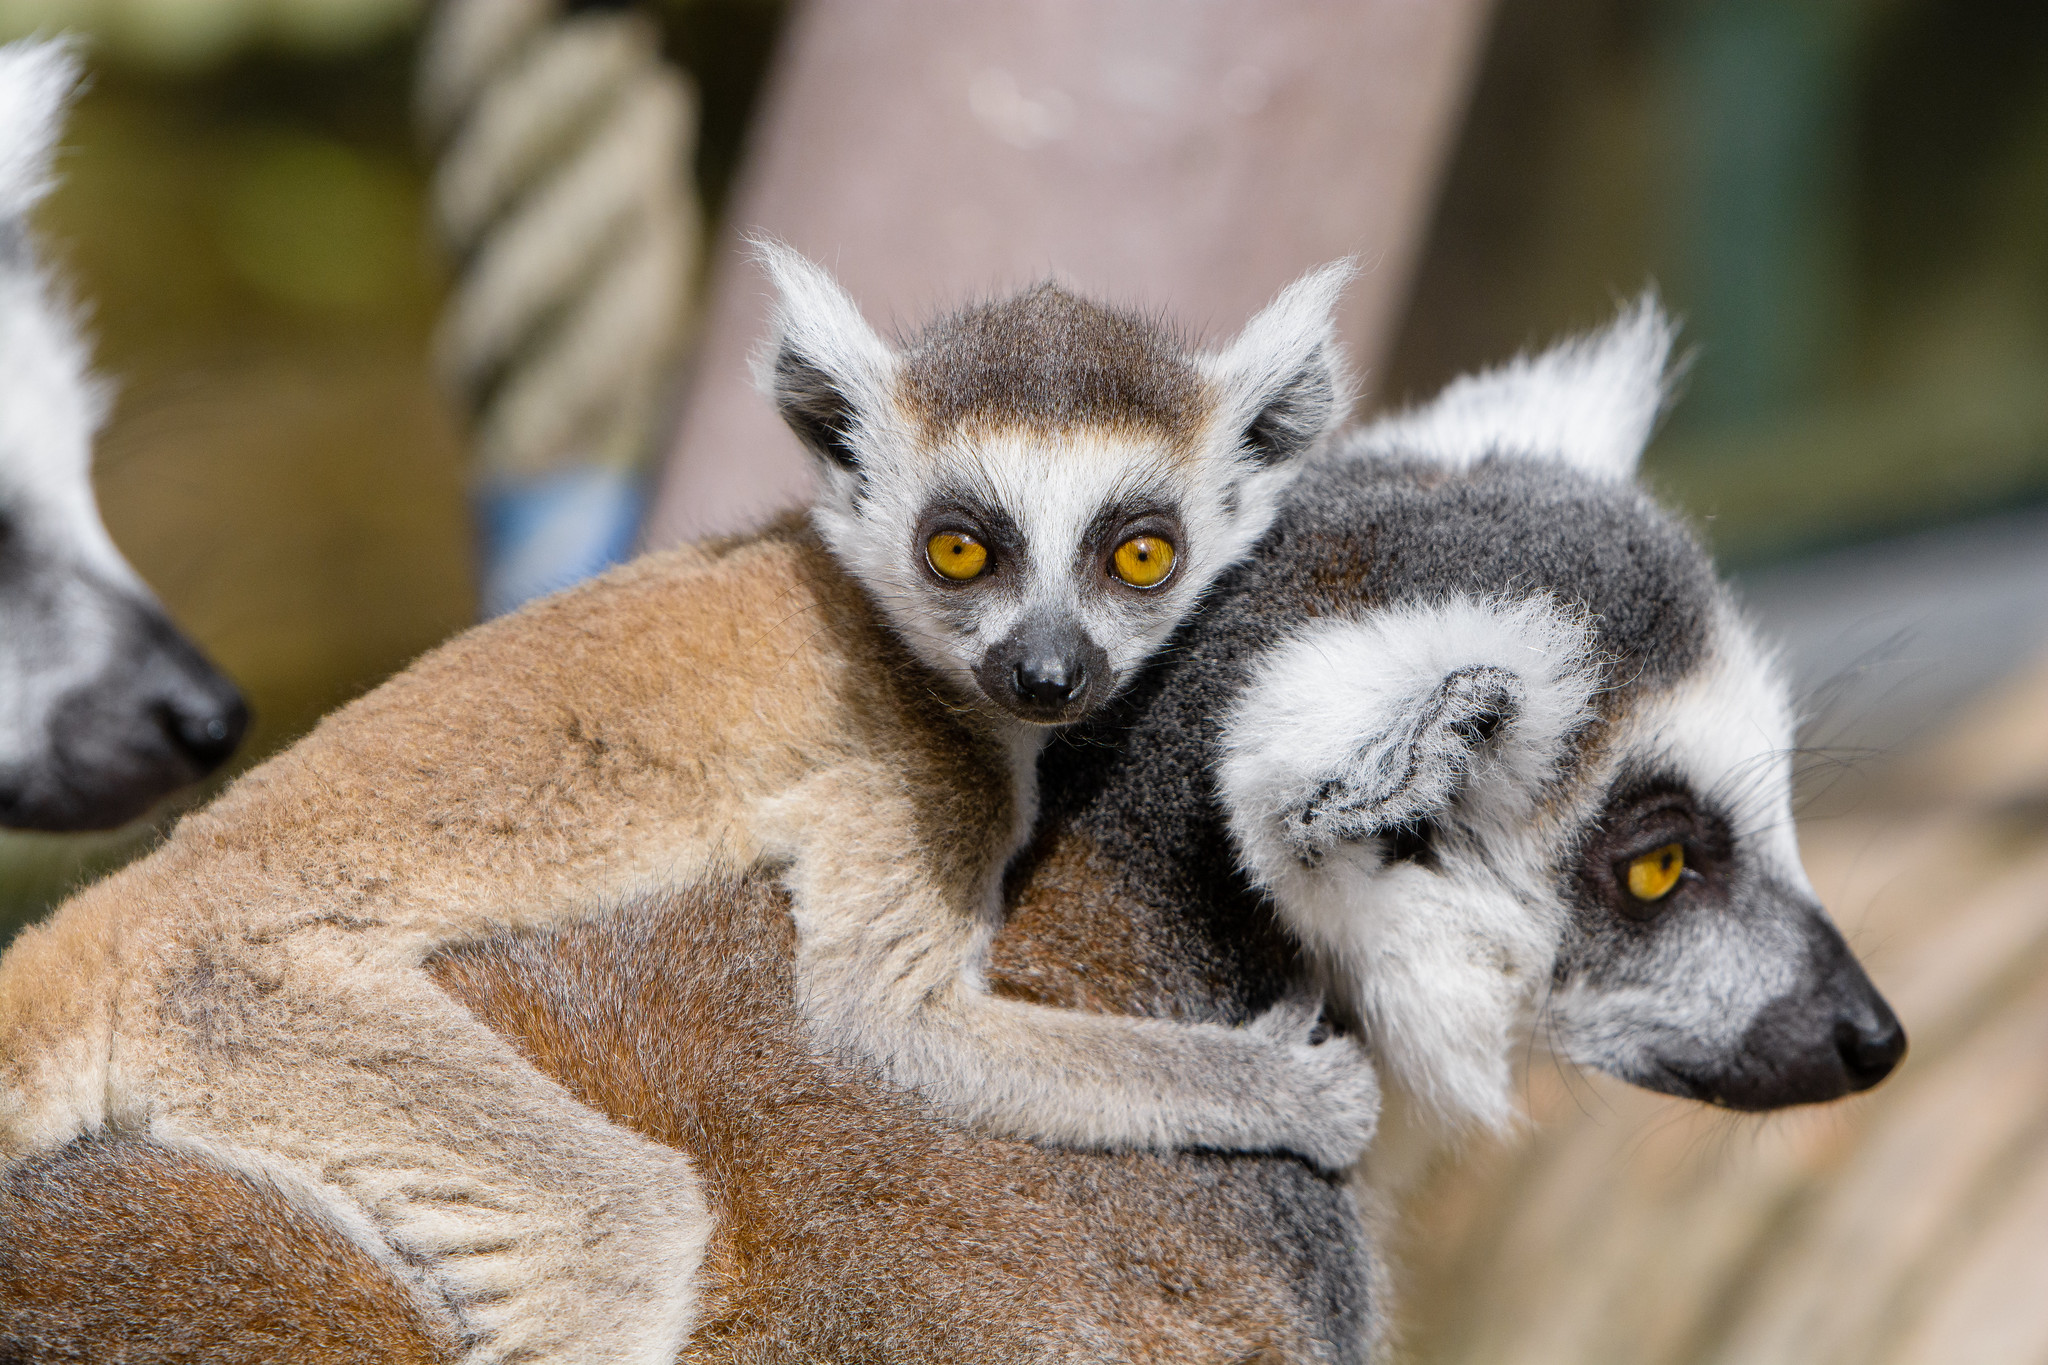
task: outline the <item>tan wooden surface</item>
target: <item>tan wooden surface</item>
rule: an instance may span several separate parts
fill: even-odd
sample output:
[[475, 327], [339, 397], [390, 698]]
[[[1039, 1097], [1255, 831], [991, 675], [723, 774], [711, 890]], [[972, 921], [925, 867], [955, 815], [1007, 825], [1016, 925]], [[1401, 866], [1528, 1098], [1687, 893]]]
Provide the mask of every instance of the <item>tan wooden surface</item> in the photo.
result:
[[1353, 252], [1368, 266], [1343, 313], [1343, 334], [1361, 365], [1377, 363], [1397, 319], [1482, 31], [1488, 0], [1227, 0], [1037, 0], [1027, 5], [979, 5], [947, 0], [815, 0], [794, 14], [757, 120], [730, 227], [713, 252], [710, 308], [676, 443], [648, 533], [656, 545], [738, 527], [806, 495], [806, 459], [748, 383], [747, 356], [763, 334], [766, 284], [746, 259], [740, 233], [759, 230], [777, 235], [835, 269], [878, 324], [913, 324], [935, 307], [1056, 272], [1078, 286], [1160, 309], [1216, 337], [1230, 332], [1297, 273]]
[[1521, 1142], [1488, 1147], [1440, 1173], [1411, 1208], [1402, 1239], [1402, 1312], [1408, 1360], [1516, 1365], [2007, 1365], [2048, 1360], [2048, 660], [1960, 718], [1943, 738], [1895, 765], [1853, 814], [1810, 824], [1801, 833], [1814, 883], [1908, 1027], [1912, 1050], [1899, 1073], [1867, 1097], [1764, 1119], [1724, 1114], [1537, 1063], [1530, 1084], [1535, 1123]]

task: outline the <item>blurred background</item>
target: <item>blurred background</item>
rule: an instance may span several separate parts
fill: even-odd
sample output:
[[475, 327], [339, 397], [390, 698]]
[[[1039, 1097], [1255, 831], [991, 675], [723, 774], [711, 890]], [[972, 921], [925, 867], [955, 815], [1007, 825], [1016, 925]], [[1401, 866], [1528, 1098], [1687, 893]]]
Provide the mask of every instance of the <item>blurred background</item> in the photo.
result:
[[[1684, 321], [1693, 356], [1684, 398], [1651, 450], [1650, 480], [1694, 518], [1784, 646], [1809, 703], [1802, 831], [1820, 888], [1915, 1035], [1906, 1072], [1867, 1100], [1770, 1120], [1712, 1118], [1590, 1078], [1532, 1074], [1533, 1138], [1471, 1153], [1427, 1190], [1404, 1263], [1408, 1348], [1426, 1360], [2048, 1360], [2048, 1315], [2035, 1308], [2048, 1229], [2048, 1100], [2048, 662], [2048, 7], [2030, 0], [1475, 0], [1439, 42], [1417, 107], [1407, 228], [1337, 227], [1338, 247], [1366, 254], [1375, 322], [1355, 327], [1371, 408], [1425, 397], [1450, 376], [1610, 317], [1616, 302], [1653, 283]], [[468, 256], [429, 230], [437, 143], [421, 134], [413, 88], [425, 13], [416, 0], [0, 0], [0, 38], [64, 27], [88, 34], [90, 73], [41, 231], [93, 320], [102, 369], [119, 387], [96, 478], [113, 536], [189, 631], [248, 691], [258, 719], [246, 766], [479, 614], [469, 411], [435, 379], [436, 332]], [[758, 289], [733, 262], [738, 218], [769, 223], [856, 276], [863, 262], [774, 219], [772, 175], [744, 168], [787, 155], [792, 64], [815, 60], [830, 21], [776, 0], [661, 0], [640, 10], [693, 91], [685, 187], [708, 229], [677, 324], [679, 384], [652, 419], [677, 448], [654, 538], [686, 533], [692, 422], [733, 395]], [[174, 812], [107, 836], [0, 835], [0, 936], [149, 844]], [[990, 67], [967, 83], [972, 114], [1024, 155], [1077, 115]], [[1972, 1083], [2007, 1096], [1970, 1145], [1935, 1141]], [[1240, 81], [1225, 92], [1288, 136], [1286, 94]], [[913, 318], [945, 291], [877, 297], [872, 276], [864, 300]], [[1318, 143], [1314, 171], [1335, 193], [1360, 174]], [[1233, 296], [1190, 318], [1221, 333], [1249, 312]], [[1249, 280], [1253, 302], [1285, 280]]]

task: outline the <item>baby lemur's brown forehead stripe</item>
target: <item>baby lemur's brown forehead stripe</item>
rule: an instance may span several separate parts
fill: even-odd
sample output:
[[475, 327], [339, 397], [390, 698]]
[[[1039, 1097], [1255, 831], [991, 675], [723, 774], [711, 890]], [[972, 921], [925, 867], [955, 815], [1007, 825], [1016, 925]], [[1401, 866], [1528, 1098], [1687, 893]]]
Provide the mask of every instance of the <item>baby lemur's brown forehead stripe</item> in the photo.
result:
[[900, 399], [931, 429], [974, 424], [1069, 428], [1085, 426], [1145, 427], [1177, 440], [1190, 438], [1203, 420], [1206, 391], [1186, 345], [1168, 330], [1144, 318], [1078, 296], [1049, 281], [1009, 298], [966, 308], [931, 325], [906, 348]]

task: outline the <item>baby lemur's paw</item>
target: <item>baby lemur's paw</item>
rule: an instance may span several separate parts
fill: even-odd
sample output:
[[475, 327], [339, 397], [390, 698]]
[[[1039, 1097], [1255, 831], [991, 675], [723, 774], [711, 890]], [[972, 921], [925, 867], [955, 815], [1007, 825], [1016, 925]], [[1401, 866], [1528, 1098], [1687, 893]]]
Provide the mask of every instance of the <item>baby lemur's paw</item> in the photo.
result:
[[1288, 1146], [1326, 1170], [1342, 1170], [1361, 1156], [1374, 1135], [1380, 1108], [1380, 1092], [1376, 1071], [1362, 1044], [1352, 1036], [1338, 1035], [1314, 1041], [1323, 1034], [1318, 1001], [1296, 996], [1273, 1006], [1246, 1026], [1274, 1041], [1279, 1070], [1272, 1080], [1270, 1098]]

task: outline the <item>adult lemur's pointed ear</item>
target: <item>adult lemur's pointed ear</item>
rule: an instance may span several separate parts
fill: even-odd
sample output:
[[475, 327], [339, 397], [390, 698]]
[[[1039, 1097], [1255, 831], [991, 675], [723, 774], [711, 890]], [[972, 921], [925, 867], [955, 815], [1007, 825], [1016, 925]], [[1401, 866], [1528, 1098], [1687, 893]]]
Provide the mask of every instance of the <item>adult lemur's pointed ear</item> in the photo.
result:
[[1430, 403], [1371, 423], [1345, 442], [1345, 450], [1369, 455], [1430, 459], [1457, 470], [1493, 455], [1555, 461], [1608, 481], [1631, 479], [1681, 367], [1670, 362], [1677, 326], [1647, 291], [1604, 329], [1569, 339], [1538, 354], [1523, 356], [1498, 368], [1455, 380]]
[[1486, 799], [1515, 811], [1531, 804], [1548, 779], [1569, 735], [1583, 722], [1592, 690], [1584, 622], [1542, 597], [1509, 602], [1461, 597], [1436, 606], [1394, 609], [1317, 625], [1271, 653], [1228, 721], [1218, 780], [1234, 833], [1253, 873], [1267, 879], [1289, 865], [1313, 868], [1336, 847], [1373, 838], [1400, 840], [1426, 829], [1483, 778]]
[[79, 65], [72, 42], [61, 40], [23, 40], [0, 47], [0, 221], [16, 219], [27, 213], [50, 189], [55, 146], [69, 102], [78, 85]]
[[769, 345], [757, 364], [757, 381], [796, 434], [833, 469], [860, 472], [862, 437], [887, 409], [888, 389], [897, 363], [895, 353], [869, 326], [848, 294], [826, 271], [782, 243], [758, 238], [753, 244], [756, 256], [779, 290]]
[[1205, 371], [1218, 394], [1218, 420], [1248, 460], [1260, 466], [1277, 466], [1293, 461], [1321, 443], [1344, 419], [1352, 398], [1351, 382], [1335, 338], [1335, 307], [1357, 268], [1348, 258], [1316, 269], [1291, 284], [1269, 305], [1249, 321], [1239, 336], [1220, 352], [1204, 359]]

